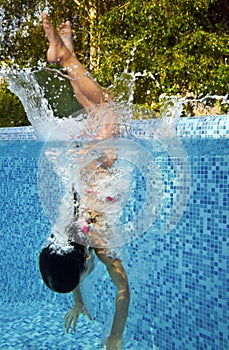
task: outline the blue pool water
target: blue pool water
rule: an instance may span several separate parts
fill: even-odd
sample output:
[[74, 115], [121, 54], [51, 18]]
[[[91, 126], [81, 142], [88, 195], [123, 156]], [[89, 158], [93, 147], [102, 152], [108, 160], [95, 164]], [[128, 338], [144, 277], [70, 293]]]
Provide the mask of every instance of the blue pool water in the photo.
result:
[[[159, 350], [225, 350], [229, 349], [228, 314], [228, 242], [229, 220], [229, 117], [225, 116], [198, 119], [192, 118], [180, 120], [177, 126], [177, 134], [181, 139], [188, 156], [191, 168], [191, 191], [188, 204], [182, 218], [174, 229], [165, 234], [158, 229], [156, 224], [136, 239], [124, 246], [120, 251], [129, 279], [131, 291], [131, 304], [124, 339], [124, 349]], [[36, 140], [32, 128], [22, 128], [0, 129], [0, 174], [1, 178], [0, 255], [0, 276], [1, 280], [0, 293], [0, 349], [67, 350], [95, 350], [100, 348], [101, 342], [109, 333], [114, 307], [115, 291], [102, 263], [96, 262], [94, 271], [83, 285], [83, 296], [87, 307], [94, 320], [89, 322], [83, 315], [79, 320], [76, 334], [71, 333], [66, 335], [63, 328], [63, 316], [72, 305], [71, 295], [60, 295], [52, 293], [43, 284], [39, 273], [38, 264], [39, 252], [50, 231], [50, 224], [44, 213], [38, 194], [37, 179], [38, 160], [43, 145]], [[162, 169], [167, 168], [167, 160], [162, 157], [157, 162]]]

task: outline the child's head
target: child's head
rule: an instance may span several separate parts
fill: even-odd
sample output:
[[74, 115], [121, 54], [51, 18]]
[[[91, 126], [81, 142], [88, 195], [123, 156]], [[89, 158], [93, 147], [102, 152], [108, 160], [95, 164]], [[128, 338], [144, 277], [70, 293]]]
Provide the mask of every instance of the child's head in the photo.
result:
[[67, 293], [72, 291], [76, 288], [79, 283], [81, 274], [85, 268], [85, 247], [76, 243], [69, 243], [71, 249], [66, 252], [64, 251], [56, 250], [53, 248], [53, 244], [50, 244], [41, 250], [39, 262], [40, 271], [43, 279], [46, 285], [52, 290], [56, 292], [63, 293]]

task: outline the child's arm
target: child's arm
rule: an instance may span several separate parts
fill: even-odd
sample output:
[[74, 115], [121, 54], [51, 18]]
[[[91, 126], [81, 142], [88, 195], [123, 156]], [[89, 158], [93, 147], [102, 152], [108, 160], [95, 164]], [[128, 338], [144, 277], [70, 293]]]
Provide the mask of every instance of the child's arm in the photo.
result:
[[114, 316], [113, 323], [110, 335], [107, 339], [104, 344], [107, 350], [118, 349], [116, 350], [122, 349], [122, 338], [128, 315], [128, 310], [130, 298], [130, 293], [127, 276], [120, 260], [116, 259], [114, 260], [106, 255], [106, 251], [103, 249], [96, 249], [95, 251], [99, 259], [105, 264], [114, 284], [115, 284], [118, 289], [116, 300], [115, 312]]

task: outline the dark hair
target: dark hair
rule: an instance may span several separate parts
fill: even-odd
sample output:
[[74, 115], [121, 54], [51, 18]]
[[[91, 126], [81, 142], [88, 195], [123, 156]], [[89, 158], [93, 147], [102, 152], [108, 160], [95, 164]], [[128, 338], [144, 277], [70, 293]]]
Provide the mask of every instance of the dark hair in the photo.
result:
[[84, 251], [85, 247], [76, 243], [71, 242], [69, 246], [73, 248], [69, 253], [56, 251], [52, 248], [52, 244], [50, 244], [46, 247], [42, 249], [39, 259], [39, 266], [42, 277], [46, 285], [52, 290], [56, 292], [62, 293], [66, 293], [70, 292], [75, 289], [78, 284], [79, 284], [81, 272], [84, 270], [84, 261], [85, 263]]

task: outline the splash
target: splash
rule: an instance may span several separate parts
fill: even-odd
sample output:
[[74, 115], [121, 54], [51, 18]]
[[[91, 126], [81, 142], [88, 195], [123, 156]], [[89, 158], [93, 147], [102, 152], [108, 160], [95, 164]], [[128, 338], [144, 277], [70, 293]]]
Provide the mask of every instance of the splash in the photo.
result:
[[[8, 87], [21, 101], [29, 121], [33, 127], [37, 140], [44, 141], [48, 140], [55, 129], [65, 119], [58, 117], [46, 96], [46, 84], [54, 91], [56, 100], [61, 99], [63, 87], [61, 86], [66, 84], [66, 77], [64, 80], [62, 73], [52, 69], [49, 75], [50, 68], [49, 70], [45, 65], [40, 64], [36, 70], [28, 67], [24, 69], [20, 69], [16, 66], [12, 67], [1, 67], [0, 78], [4, 78], [8, 82]], [[67, 105], [65, 109], [72, 111], [77, 108], [79, 108], [78, 105], [73, 103], [73, 108], [69, 109]], [[65, 127], [71, 127], [70, 117], [68, 117], [69, 123], [65, 122]], [[85, 116], [83, 115], [81, 119], [78, 114], [77, 119], [79, 124]], [[67, 103], [69, 103], [70, 98], [68, 97]]]
[[[164, 234], [174, 229], [182, 217], [189, 200], [191, 181], [191, 174], [188, 157], [182, 144], [176, 134], [176, 125], [182, 113], [183, 101], [173, 98], [166, 102], [162, 111], [162, 118], [145, 123], [142, 119], [145, 114], [151, 117], [150, 111], [139, 109], [133, 105], [133, 87], [136, 76], [125, 71], [119, 81], [124, 92], [120, 94], [124, 100], [113, 104], [97, 107], [89, 114], [82, 110], [66, 118], [56, 118], [34, 74], [30, 69], [25, 71], [7, 73], [10, 89], [19, 96], [26, 110], [28, 117], [36, 132], [38, 139], [45, 141], [39, 160], [38, 179], [39, 194], [43, 207], [53, 226], [53, 230], [61, 236], [67, 230], [70, 234], [77, 233], [75, 239], [78, 243], [95, 247], [102, 247], [111, 248], [123, 245], [139, 236], [153, 226]], [[117, 116], [117, 123], [119, 127], [119, 135], [106, 140], [93, 138], [100, 128], [106, 128], [109, 120], [111, 111]], [[97, 169], [103, 169], [104, 154], [115, 153], [115, 163], [105, 175]], [[73, 201], [73, 196], [76, 191], [79, 195], [81, 212], [75, 221], [75, 207]], [[90, 120], [102, 112], [103, 116], [92, 129]], [[91, 222], [96, 219], [87, 216], [89, 211], [96, 214], [97, 226]], [[93, 163], [98, 164], [97, 168], [88, 170]], [[173, 181], [173, 185], [170, 189], [166, 183]], [[166, 167], [163, 160], [167, 162]]]
[[46, 140], [49, 136], [51, 132], [58, 124], [58, 120], [54, 116], [53, 112], [49, 105], [47, 100], [44, 96], [44, 92], [38, 83], [35, 76], [35, 71], [29, 68], [23, 70], [19, 70], [18, 68], [12, 69], [14, 68], [8, 69], [1, 70], [1, 76], [5, 78], [8, 83], [8, 87], [14, 94], [18, 96], [22, 103], [28, 118], [34, 129], [37, 137], [40, 140]]
[[[120, 118], [119, 126], [121, 131], [119, 137], [107, 140], [95, 140], [91, 138], [85, 139], [79, 131], [77, 122], [71, 125], [71, 129], [58, 126], [44, 146], [40, 159], [39, 172], [40, 196], [45, 210], [58, 232], [70, 226], [72, 231], [77, 232], [77, 237], [73, 238], [79, 243], [93, 247], [113, 248], [127, 243], [144, 233], [153, 225], [157, 225], [162, 233], [170, 232], [181, 219], [189, 200], [191, 181], [191, 173], [188, 158], [181, 142], [176, 135], [176, 124], [181, 112], [181, 104], [170, 103], [161, 120], [150, 129], [138, 122], [136, 126], [123, 122], [126, 114], [121, 105], [116, 104]], [[74, 224], [73, 189], [79, 194], [81, 211], [79, 220]], [[104, 154], [111, 154], [115, 153], [116, 161], [109, 171], [101, 172], [104, 167]], [[91, 220], [87, 215], [88, 210], [96, 215], [98, 227], [88, 224]], [[171, 169], [163, 167], [160, 159], [167, 159]], [[173, 183], [172, 189], [165, 185], [167, 175]], [[173, 191], [173, 203], [168, 208], [168, 199]], [[64, 196], [65, 204], [58, 206]], [[47, 173], [52, 174], [52, 181], [50, 174], [47, 178]], [[90, 201], [90, 211], [87, 205]], [[107, 113], [109, 113], [109, 106], [107, 106]], [[131, 109], [129, 115], [134, 114]], [[91, 164], [96, 164], [94, 169]]]

